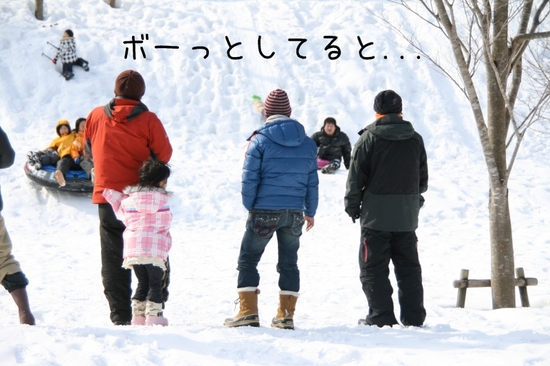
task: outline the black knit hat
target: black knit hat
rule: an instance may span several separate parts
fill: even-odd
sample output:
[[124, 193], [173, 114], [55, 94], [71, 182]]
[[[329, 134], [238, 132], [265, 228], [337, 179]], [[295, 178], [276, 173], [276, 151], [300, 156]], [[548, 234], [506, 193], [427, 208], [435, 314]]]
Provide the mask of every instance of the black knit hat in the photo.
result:
[[126, 70], [119, 74], [115, 82], [114, 92], [116, 96], [120, 96], [139, 101], [144, 94], [146, 89], [144, 80], [142, 76], [136, 71], [132, 70]]
[[397, 93], [392, 90], [385, 90], [377, 94], [374, 100], [373, 108], [376, 113], [380, 114], [401, 113], [402, 111], [402, 99]]
[[69, 37], [73, 37], [74, 35], [73, 31], [71, 29], [67, 29], [66, 31], [65, 29], [65, 34], [66, 32]]

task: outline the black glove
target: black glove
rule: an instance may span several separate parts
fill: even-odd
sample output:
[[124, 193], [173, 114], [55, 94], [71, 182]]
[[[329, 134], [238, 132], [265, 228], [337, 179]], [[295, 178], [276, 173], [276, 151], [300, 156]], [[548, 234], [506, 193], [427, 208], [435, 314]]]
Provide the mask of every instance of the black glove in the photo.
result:
[[353, 223], [355, 223], [355, 220], [360, 218], [360, 214], [361, 212], [360, 207], [349, 208], [349, 207], [345, 209], [345, 210], [352, 219]]

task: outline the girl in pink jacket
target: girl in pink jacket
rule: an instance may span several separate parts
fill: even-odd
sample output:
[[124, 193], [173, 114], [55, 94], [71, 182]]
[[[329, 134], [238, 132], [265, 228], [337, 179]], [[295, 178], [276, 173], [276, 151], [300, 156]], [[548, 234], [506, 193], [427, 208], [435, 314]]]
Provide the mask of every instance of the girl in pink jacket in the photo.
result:
[[172, 215], [168, 202], [170, 197], [166, 190], [167, 180], [170, 174], [170, 169], [168, 165], [152, 157], [143, 163], [139, 171], [139, 183], [135, 186], [128, 186], [121, 192], [111, 189], [105, 188], [102, 194], [111, 205], [118, 219], [124, 223], [126, 228], [123, 234], [124, 241], [123, 256], [124, 260], [122, 266], [128, 269], [133, 269], [138, 280], [138, 284], [132, 300], [132, 325], [168, 325], [168, 320], [163, 317], [163, 287], [167, 270], [168, 253], [171, 247], [172, 241], [169, 231], [172, 219]]

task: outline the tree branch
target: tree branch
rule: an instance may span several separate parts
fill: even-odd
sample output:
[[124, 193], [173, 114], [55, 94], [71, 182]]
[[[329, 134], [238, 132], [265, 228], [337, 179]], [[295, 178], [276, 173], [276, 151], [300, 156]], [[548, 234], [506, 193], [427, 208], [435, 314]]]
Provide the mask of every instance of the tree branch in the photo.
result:
[[[483, 152], [491, 181], [494, 183], [500, 182], [500, 178], [493, 150], [492, 149], [487, 128], [475, 86], [467, 68], [466, 62], [462, 53], [458, 36], [455, 25], [451, 21], [448, 15], [447, 9], [442, 0], [435, 0], [436, 5], [438, 12], [438, 19], [447, 33], [449, 40], [463, 80], [465, 84], [466, 93], [471, 105], [481, 142]], [[450, 12], [452, 12], [452, 5], [448, 4]]]

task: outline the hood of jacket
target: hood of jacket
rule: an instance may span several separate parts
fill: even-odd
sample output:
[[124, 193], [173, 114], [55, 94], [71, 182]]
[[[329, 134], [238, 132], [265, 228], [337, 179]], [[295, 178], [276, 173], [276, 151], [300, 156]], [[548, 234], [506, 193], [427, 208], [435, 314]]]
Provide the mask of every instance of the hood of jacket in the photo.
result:
[[248, 141], [256, 134], [262, 135], [277, 144], [288, 147], [294, 147], [301, 146], [307, 135], [306, 135], [304, 127], [297, 121], [288, 117], [280, 115], [276, 115], [274, 116], [270, 116], [264, 126], [253, 133], [251, 137], [249, 137]]
[[360, 134], [366, 130], [381, 138], [388, 140], [405, 140], [410, 138], [414, 135], [415, 131], [411, 123], [402, 119], [395, 114], [388, 114], [368, 126], [360, 132]]
[[116, 97], [111, 100], [104, 108], [105, 114], [114, 121], [118, 123], [124, 122], [128, 122], [140, 115], [142, 113], [148, 111], [148, 109], [146, 105], [139, 101], [128, 99]]
[[63, 126], [67, 126], [69, 130], [68, 134], [69, 133], [71, 132], [71, 127], [69, 121], [65, 120], [59, 120], [56, 125], [56, 131], [57, 135], [61, 137], [62, 136], [60, 133], [60, 127]]
[[170, 197], [167, 191], [158, 187], [150, 187], [128, 186], [122, 192], [128, 196], [132, 203], [126, 201], [126, 211], [134, 210], [141, 213], [155, 213], [162, 209], [164, 205], [168, 209], [167, 205]]

